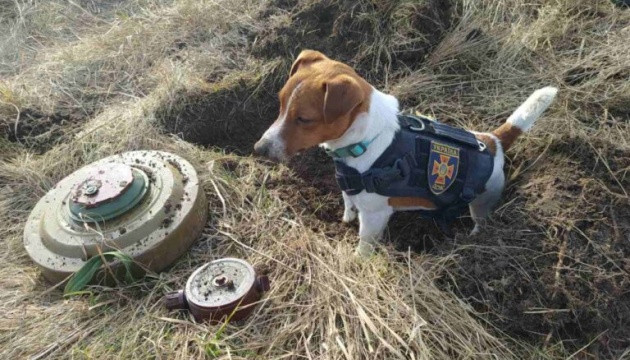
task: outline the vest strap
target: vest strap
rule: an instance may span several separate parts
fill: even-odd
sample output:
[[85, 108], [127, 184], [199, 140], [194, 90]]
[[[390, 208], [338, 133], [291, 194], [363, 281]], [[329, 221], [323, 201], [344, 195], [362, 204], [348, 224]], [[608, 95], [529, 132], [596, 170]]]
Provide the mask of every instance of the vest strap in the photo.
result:
[[386, 189], [391, 183], [402, 180], [408, 177], [410, 173], [410, 165], [406, 156], [397, 160], [392, 166], [379, 168], [372, 168], [361, 174], [355, 169], [346, 165], [340, 161], [335, 161], [336, 173], [336, 178], [340, 189], [350, 195], [356, 195], [364, 190], [369, 193], [379, 193]]

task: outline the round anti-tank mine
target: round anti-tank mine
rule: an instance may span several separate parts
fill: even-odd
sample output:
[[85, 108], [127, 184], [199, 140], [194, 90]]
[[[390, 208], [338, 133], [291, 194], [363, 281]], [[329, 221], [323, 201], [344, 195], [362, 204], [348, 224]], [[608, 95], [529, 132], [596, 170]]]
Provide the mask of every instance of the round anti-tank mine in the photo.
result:
[[24, 231], [24, 245], [30, 257], [41, 269], [44, 276], [50, 281], [58, 282], [80, 269], [87, 260], [103, 252], [118, 250], [132, 257], [138, 265], [137, 272], [143, 267], [152, 271], [161, 271], [183, 254], [199, 236], [207, 220], [207, 203], [195, 170], [189, 162], [173, 154], [155, 151], [134, 151], [108, 157], [79, 169], [62, 180], [37, 203], [29, 217]]

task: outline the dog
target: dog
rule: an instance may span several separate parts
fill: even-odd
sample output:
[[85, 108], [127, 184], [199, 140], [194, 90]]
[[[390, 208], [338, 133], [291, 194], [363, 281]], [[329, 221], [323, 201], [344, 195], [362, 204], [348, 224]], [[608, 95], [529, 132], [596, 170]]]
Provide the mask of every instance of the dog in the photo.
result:
[[[402, 131], [398, 99], [376, 89], [354, 71], [350, 66], [331, 59], [318, 51], [303, 50], [291, 66], [288, 80], [279, 93], [280, 107], [278, 117], [254, 146], [255, 153], [279, 162], [285, 162], [294, 155], [318, 145], [330, 153], [337, 153], [335, 164], [361, 176], [374, 173], [370, 168], [394, 145]], [[522, 133], [527, 132], [556, 97], [557, 88], [545, 87], [534, 92], [501, 126], [488, 133], [466, 132], [448, 127], [446, 131], [448, 143], [431, 142], [430, 159], [435, 158], [428, 172], [432, 193], [421, 190], [431, 196], [391, 196], [379, 194], [377, 190], [368, 191], [367, 179], [363, 191], [342, 191], [344, 206], [343, 222], [350, 222], [359, 217], [359, 242], [356, 252], [363, 257], [373, 253], [392, 214], [396, 211], [420, 210], [426, 213], [437, 212], [448, 215], [449, 210], [439, 204], [437, 194], [452, 184], [458, 167], [462, 162], [460, 150], [478, 156], [484, 155], [489, 159], [488, 170], [473, 198], [468, 198], [465, 204], [469, 209], [475, 225], [470, 235], [478, 234], [485, 219], [499, 200], [505, 184], [504, 165], [504, 153]], [[414, 119], [423, 130], [425, 126], [437, 129], [444, 126], [424, 119]], [[469, 176], [473, 176], [476, 170], [474, 162], [469, 162]]]

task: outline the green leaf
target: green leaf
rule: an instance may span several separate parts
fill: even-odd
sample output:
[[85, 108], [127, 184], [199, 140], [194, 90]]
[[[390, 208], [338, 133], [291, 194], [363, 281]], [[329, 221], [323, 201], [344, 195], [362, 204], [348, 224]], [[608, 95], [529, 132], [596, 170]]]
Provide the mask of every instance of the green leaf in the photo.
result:
[[218, 358], [221, 354], [221, 350], [216, 342], [211, 341], [207, 343], [206, 343], [204, 347], [204, 350], [207, 357], [213, 359]]
[[112, 251], [110, 252], [105, 252], [99, 256], [95, 256], [89, 259], [69, 280], [64, 289], [64, 296], [69, 296], [77, 294], [83, 294], [82, 290], [92, 281], [98, 270], [102, 267], [104, 258], [108, 263], [114, 260], [118, 260], [125, 268], [125, 281], [129, 283], [133, 282], [135, 280], [132, 274], [132, 268], [133, 260], [130, 256], [119, 251]]
[[74, 274], [72, 276], [66, 285], [64, 289], [64, 295], [67, 295], [81, 291], [93, 278], [95, 274], [102, 265], [102, 260], [100, 256], [95, 256], [90, 259]]
[[85, 291], [81, 291], [66, 293], [64, 293], [64, 296], [74, 296], [89, 295], [90, 297], [90, 301], [94, 301], [92, 299], [94, 295], [95, 294], [91, 291], [89, 291], [83, 290]]

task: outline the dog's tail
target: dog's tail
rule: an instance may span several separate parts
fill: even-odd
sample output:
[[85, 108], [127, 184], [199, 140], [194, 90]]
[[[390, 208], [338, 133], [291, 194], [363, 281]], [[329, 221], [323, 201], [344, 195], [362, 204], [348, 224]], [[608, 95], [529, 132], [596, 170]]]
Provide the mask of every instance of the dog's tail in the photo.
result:
[[523, 102], [507, 120], [504, 124], [499, 127], [492, 132], [500, 141], [504, 151], [508, 149], [514, 142], [519, 135], [529, 130], [540, 116], [549, 106], [556, 96], [558, 89], [554, 87], [546, 87], [535, 91], [524, 103]]

